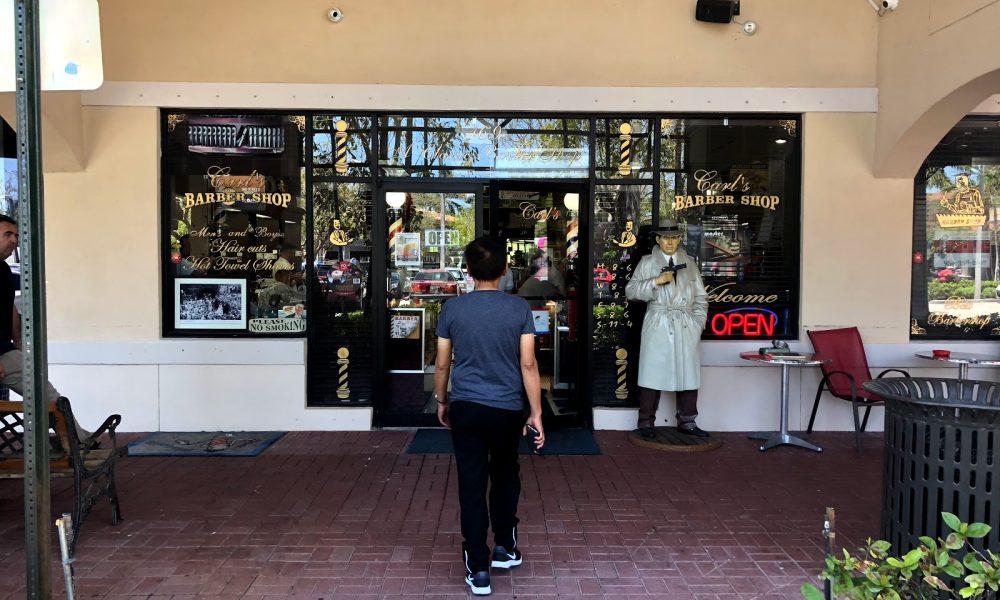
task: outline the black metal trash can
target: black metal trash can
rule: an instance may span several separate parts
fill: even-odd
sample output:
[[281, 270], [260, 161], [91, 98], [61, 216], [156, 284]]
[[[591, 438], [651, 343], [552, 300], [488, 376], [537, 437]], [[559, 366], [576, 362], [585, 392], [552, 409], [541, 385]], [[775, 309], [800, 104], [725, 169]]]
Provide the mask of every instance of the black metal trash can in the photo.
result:
[[936, 378], [883, 378], [866, 383], [864, 388], [886, 399], [885, 433], [881, 521], [882, 537], [891, 543], [897, 552], [903, 553], [919, 545], [918, 536], [945, 537], [950, 530], [942, 522], [940, 512], [954, 512], [964, 523], [981, 522], [992, 525], [992, 531], [985, 539], [971, 540], [978, 549], [1000, 549], [1000, 406], [1000, 383]]

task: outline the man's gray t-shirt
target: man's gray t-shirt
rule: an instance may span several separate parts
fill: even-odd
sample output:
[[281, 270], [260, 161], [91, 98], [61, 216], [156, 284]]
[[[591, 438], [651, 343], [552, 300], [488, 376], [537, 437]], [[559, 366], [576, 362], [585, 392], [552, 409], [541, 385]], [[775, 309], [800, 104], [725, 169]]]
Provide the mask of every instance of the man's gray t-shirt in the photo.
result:
[[519, 410], [523, 408], [523, 383], [520, 366], [520, 338], [522, 334], [534, 334], [534, 326], [530, 307], [524, 299], [495, 290], [484, 290], [453, 298], [446, 302], [440, 314], [436, 332], [438, 337], [452, 340], [454, 361], [450, 399], [454, 401], [471, 401], [502, 409]]

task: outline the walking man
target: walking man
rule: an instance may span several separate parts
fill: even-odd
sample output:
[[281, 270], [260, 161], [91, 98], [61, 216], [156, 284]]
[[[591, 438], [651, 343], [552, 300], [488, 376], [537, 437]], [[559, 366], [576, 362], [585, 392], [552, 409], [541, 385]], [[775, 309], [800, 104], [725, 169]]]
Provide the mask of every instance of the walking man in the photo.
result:
[[[517, 537], [517, 506], [521, 488], [518, 461], [519, 436], [531, 427], [537, 434], [533, 443], [539, 450], [545, 442], [541, 413], [540, 381], [535, 355], [534, 325], [529, 305], [524, 299], [499, 291], [499, 284], [507, 268], [504, 249], [493, 240], [483, 237], [473, 241], [465, 248], [465, 262], [477, 285], [472, 293], [450, 299], [442, 309], [437, 327], [437, 353], [435, 379], [438, 418], [443, 426], [451, 428], [459, 485], [460, 519], [463, 538], [463, 559], [467, 571], [466, 582], [476, 596], [491, 594], [489, 567], [508, 569], [523, 563]], [[491, 556], [487, 542], [487, 530], [492, 525], [495, 545]], [[525, 392], [530, 409], [526, 427], [523, 413]], [[447, 389], [454, 354], [454, 369], [450, 394]]]

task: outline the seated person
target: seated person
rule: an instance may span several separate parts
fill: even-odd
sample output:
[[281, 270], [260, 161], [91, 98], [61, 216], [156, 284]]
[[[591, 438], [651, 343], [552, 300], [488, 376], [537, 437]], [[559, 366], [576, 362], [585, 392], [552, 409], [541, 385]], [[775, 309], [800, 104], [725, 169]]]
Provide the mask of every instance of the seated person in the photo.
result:
[[532, 309], [537, 309], [544, 308], [548, 299], [558, 298], [562, 297], [560, 290], [546, 279], [541, 278], [543, 271], [537, 269], [532, 275], [525, 280], [518, 291], [518, 295], [527, 300]]
[[258, 293], [258, 307], [262, 313], [277, 316], [281, 310], [285, 306], [303, 303], [305, 299], [304, 295], [295, 285], [296, 272], [290, 269], [282, 269], [274, 272], [275, 284], [262, 289]]

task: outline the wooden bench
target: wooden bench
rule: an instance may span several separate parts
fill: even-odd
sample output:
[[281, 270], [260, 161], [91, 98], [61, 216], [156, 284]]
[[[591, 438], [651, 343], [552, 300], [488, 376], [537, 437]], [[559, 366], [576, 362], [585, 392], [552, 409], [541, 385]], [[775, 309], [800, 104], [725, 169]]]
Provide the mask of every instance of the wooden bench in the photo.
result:
[[[69, 551], [72, 555], [80, 528], [95, 503], [103, 496], [109, 497], [112, 511], [112, 524], [116, 525], [122, 518], [116, 489], [114, 469], [117, 460], [127, 455], [127, 447], [117, 447], [115, 428], [121, 423], [121, 416], [116, 414], [108, 417], [96, 431], [84, 440], [80, 440], [69, 400], [61, 396], [57, 401], [49, 403], [48, 414], [50, 435], [49, 466], [51, 477], [72, 477], [74, 481], [74, 505], [72, 515], [73, 534]], [[0, 478], [23, 478], [25, 464], [23, 403], [19, 401], [0, 401]], [[108, 434], [111, 448], [96, 449], [97, 440], [104, 433]]]

